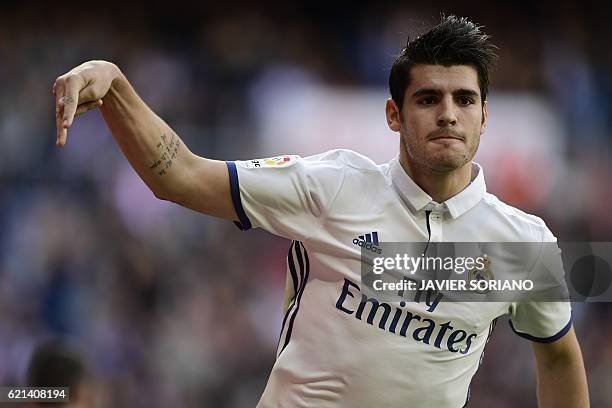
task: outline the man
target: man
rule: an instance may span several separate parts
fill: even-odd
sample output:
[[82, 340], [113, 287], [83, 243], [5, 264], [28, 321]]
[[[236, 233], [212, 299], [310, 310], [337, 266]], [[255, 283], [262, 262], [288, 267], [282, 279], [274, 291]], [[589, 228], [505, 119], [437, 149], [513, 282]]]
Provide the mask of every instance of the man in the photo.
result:
[[449, 15], [427, 33], [406, 45], [394, 64], [390, 76], [391, 99], [385, 104], [388, 126], [401, 135], [399, 157], [381, 166], [351, 151], [337, 150], [302, 159], [294, 155], [228, 163], [202, 158], [191, 153], [176, 134], [142, 102], [116, 65], [101, 61], [86, 62], [56, 79], [57, 145], [64, 146], [75, 115], [99, 106], [106, 123], [128, 160], [156, 196], [210, 215], [235, 221], [242, 230], [255, 226], [293, 240], [288, 257], [288, 295], [276, 360], [259, 407], [461, 407], [468, 403], [470, 381], [478, 368], [486, 342], [498, 316], [509, 314], [516, 333], [532, 340], [538, 368], [538, 400], [543, 407], [588, 407], [587, 385], [581, 354], [571, 323], [569, 303], [434, 303], [415, 300], [389, 304], [363, 294], [360, 275], [361, 247], [387, 242], [497, 241], [542, 242], [555, 240], [542, 221], [504, 204], [486, 191], [482, 169], [472, 161], [487, 122], [488, 69], [495, 57], [495, 48], [474, 23]]
[[65, 342], [58, 338], [44, 341], [37, 345], [32, 354], [26, 373], [26, 386], [31, 387], [67, 387], [69, 392], [69, 402], [56, 403], [48, 401], [30, 404], [31, 408], [45, 407], [84, 408], [94, 406], [94, 383], [88, 373], [83, 359], [75, 349]]

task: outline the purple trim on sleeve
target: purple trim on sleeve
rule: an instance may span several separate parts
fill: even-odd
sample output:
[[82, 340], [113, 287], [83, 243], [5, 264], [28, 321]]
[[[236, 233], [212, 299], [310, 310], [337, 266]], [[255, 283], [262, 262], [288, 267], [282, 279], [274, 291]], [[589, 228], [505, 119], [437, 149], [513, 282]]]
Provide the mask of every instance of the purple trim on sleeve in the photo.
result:
[[572, 326], [573, 320], [573, 316], [570, 316], [569, 322], [562, 328], [559, 332], [552, 336], [543, 338], [534, 336], [527, 333], [520, 332], [516, 330], [511, 320], [509, 320], [509, 324], [512, 329], [518, 336], [522, 337], [531, 341], [542, 343], [550, 343], [560, 339], [569, 331]]
[[231, 196], [235, 211], [240, 221], [234, 221], [234, 223], [240, 230], [245, 231], [251, 229], [252, 225], [248, 217], [245, 212], [241, 202], [239, 184], [238, 176], [237, 172], [236, 165], [233, 161], [227, 161], [226, 163], [228, 168], [230, 185]]

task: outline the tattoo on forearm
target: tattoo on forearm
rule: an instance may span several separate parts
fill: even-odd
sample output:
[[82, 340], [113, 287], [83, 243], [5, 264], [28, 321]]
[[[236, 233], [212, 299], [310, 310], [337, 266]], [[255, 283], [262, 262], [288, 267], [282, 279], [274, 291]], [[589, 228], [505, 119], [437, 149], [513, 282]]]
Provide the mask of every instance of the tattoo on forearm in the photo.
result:
[[156, 146], [160, 153], [160, 157], [149, 167], [160, 176], [166, 175], [173, 163], [178, 153], [181, 143], [180, 139], [173, 132], [169, 139], [165, 133], [161, 135], [160, 142]]

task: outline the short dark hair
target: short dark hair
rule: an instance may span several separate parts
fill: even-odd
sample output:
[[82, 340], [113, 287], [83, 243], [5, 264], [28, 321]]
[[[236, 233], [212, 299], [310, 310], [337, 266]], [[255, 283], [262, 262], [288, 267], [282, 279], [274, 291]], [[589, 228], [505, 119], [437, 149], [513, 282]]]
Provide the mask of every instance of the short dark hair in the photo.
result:
[[490, 37], [481, 31], [482, 26], [478, 26], [464, 17], [460, 18], [453, 15], [446, 16], [442, 15], [440, 23], [425, 33], [412, 41], [408, 38], [405, 48], [400, 52], [392, 66], [389, 78], [389, 85], [392, 98], [401, 110], [403, 105], [405, 89], [410, 85], [410, 69], [416, 65], [441, 65], [447, 67], [458, 65], [469, 65], [474, 67], [477, 72], [482, 101], [486, 100], [489, 84], [489, 72], [492, 65], [497, 59], [496, 51], [497, 47], [489, 41]]
[[[74, 401], [79, 398], [79, 386], [83, 384], [87, 376], [86, 367], [79, 351], [70, 344], [59, 338], [52, 338], [44, 340], [36, 346], [32, 354], [26, 373], [26, 385], [32, 387], [70, 387], [70, 400]], [[62, 406], [66, 404], [59, 403], [48, 406]]]

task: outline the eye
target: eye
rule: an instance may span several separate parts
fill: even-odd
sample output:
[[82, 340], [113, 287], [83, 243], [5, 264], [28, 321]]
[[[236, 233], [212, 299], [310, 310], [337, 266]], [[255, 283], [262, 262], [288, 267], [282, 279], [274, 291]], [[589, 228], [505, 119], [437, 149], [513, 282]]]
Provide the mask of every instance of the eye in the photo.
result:
[[419, 100], [418, 103], [418, 104], [426, 106], [430, 106], [434, 104], [435, 104], [436, 100], [435, 97], [429, 96], [430, 97], [425, 97]]
[[459, 105], [464, 106], [468, 106], [474, 104], [475, 102], [472, 98], [465, 96], [461, 96], [463, 97], [459, 97], [458, 100]]

